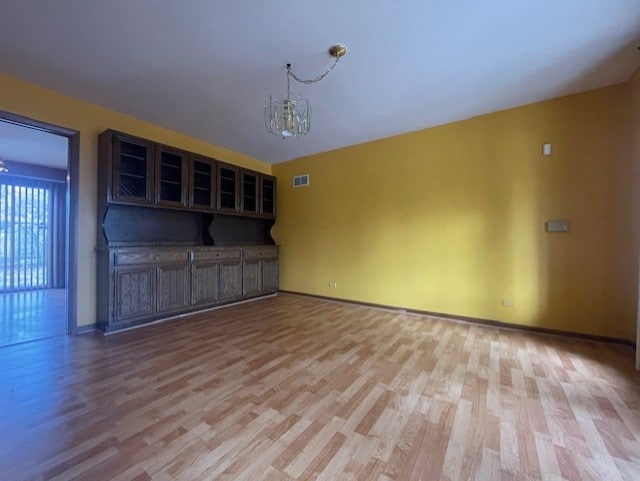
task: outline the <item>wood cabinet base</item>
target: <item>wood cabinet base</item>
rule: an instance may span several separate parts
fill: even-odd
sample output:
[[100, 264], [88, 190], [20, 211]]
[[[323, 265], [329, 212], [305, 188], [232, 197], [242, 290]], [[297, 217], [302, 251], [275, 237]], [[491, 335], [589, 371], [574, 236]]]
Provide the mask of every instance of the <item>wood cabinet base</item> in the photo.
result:
[[98, 249], [98, 328], [105, 332], [111, 332], [198, 311], [272, 294], [278, 291], [278, 247], [265, 245], [246, 247], [141, 247]]

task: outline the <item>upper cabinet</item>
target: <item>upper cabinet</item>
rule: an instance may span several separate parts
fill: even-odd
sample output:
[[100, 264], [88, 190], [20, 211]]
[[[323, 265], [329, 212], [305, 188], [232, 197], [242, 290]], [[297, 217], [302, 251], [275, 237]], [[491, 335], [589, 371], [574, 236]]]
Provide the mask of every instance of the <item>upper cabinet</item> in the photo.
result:
[[239, 180], [240, 168], [226, 163], [218, 162], [217, 166], [218, 182], [218, 199], [217, 208], [219, 212], [236, 213], [240, 212]]
[[260, 176], [260, 213], [262, 217], [276, 218], [276, 178], [271, 176], [263, 175]]
[[222, 162], [217, 160], [111, 130], [107, 130], [100, 135], [99, 197], [103, 203], [134, 204], [165, 208], [258, 217], [275, 218], [276, 179], [270, 176]]
[[259, 212], [259, 174], [255, 172], [245, 170], [241, 170], [241, 212], [246, 215], [257, 215]]
[[157, 205], [172, 207], [186, 207], [188, 199], [188, 153], [167, 146], [156, 145], [156, 155], [155, 170], [156, 174], [155, 191], [155, 200]]
[[217, 202], [216, 161], [213, 159], [192, 154], [190, 161], [190, 186], [189, 207], [199, 210], [212, 211], [216, 209]]
[[153, 194], [154, 164], [154, 148], [153, 143], [143, 140], [114, 133], [111, 144], [112, 155], [112, 184], [109, 190], [111, 200], [118, 202], [144, 204], [152, 204], [154, 200]]

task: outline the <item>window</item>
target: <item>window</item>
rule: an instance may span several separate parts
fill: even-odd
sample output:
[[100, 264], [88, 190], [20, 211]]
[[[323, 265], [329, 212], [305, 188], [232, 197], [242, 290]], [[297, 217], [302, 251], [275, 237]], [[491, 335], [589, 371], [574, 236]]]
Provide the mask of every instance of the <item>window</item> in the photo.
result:
[[52, 287], [52, 253], [53, 249], [52, 234], [52, 183], [8, 176], [0, 176], [0, 291], [9, 291]]

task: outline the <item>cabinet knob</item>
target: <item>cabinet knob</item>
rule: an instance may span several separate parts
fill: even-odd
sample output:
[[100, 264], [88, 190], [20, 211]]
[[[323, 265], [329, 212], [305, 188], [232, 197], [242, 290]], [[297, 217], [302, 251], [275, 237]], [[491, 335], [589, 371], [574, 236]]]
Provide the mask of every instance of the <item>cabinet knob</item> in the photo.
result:
[[155, 261], [159, 260], [160, 256], [158, 255], [154, 255], [153, 258]]

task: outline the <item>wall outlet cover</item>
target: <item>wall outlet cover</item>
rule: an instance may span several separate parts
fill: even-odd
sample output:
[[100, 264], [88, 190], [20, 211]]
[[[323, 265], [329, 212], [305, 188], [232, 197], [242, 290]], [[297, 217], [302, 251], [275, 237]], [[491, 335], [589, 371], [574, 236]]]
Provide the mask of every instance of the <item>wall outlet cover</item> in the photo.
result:
[[569, 221], [563, 220], [554, 220], [546, 222], [546, 232], [570, 232], [570, 225]]
[[502, 299], [502, 306], [511, 308], [515, 307], [515, 303], [513, 299]]

